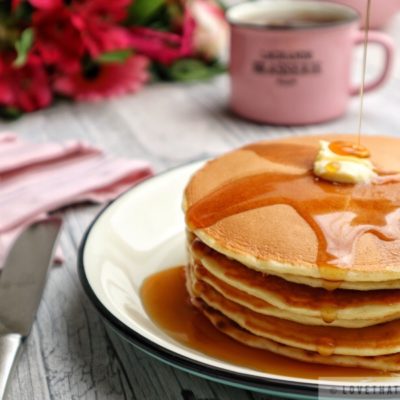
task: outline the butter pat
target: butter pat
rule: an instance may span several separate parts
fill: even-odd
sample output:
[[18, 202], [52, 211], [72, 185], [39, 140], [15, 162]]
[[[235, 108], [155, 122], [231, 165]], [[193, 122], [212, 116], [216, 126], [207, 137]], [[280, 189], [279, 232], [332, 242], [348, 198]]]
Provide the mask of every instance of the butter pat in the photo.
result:
[[326, 141], [320, 141], [320, 149], [315, 161], [313, 170], [315, 175], [326, 180], [339, 183], [347, 183], [351, 184], [364, 183], [370, 183], [377, 175], [374, 171], [373, 163], [367, 158], [363, 158], [352, 155], [337, 154], [330, 149], [330, 142]]

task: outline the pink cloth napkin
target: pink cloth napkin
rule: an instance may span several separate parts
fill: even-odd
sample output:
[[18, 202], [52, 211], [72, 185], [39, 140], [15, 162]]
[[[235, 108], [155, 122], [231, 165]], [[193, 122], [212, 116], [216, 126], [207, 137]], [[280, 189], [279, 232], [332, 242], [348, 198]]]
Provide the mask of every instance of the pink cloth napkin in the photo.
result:
[[99, 149], [80, 141], [72, 141], [61, 143], [53, 143], [37, 144], [25, 141], [10, 133], [0, 133], [0, 269], [8, 252], [9, 247], [21, 231], [28, 225], [33, 222], [47, 217], [47, 213], [68, 205], [85, 201], [104, 202], [111, 200], [137, 182], [152, 175], [152, 169], [148, 163], [144, 161], [121, 159], [106, 155]]

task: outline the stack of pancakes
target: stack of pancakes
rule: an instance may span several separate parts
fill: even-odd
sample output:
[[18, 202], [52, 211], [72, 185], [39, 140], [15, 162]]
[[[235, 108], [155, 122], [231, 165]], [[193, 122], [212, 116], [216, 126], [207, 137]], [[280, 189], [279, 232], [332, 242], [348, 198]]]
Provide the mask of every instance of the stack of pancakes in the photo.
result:
[[400, 140], [387, 137], [365, 137], [362, 142], [371, 152], [371, 160], [384, 177], [379, 181], [370, 184], [342, 185], [319, 180], [312, 174], [313, 164], [319, 148], [319, 140], [336, 140], [357, 141], [353, 136], [312, 136], [257, 143], [232, 152], [208, 163], [192, 177], [186, 189], [183, 203], [186, 216], [189, 262], [187, 268], [187, 286], [193, 302], [217, 328], [231, 337], [250, 346], [267, 350], [302, 361], [334, 365], [363, 367], [391, 371], [400, 370], [400, 178], [394, 173], [400, 170]]

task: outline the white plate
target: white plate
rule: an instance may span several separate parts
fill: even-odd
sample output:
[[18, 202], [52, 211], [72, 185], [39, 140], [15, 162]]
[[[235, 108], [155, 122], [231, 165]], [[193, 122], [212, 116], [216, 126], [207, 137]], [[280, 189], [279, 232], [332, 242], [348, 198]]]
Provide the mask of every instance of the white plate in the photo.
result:
[[[212, 380], [264, 393], [299, 399], [310, 398], [322, 386], [327, 387], [354, 385], [354, 382], [321, 381], [269, 374], [231, 364], [211, 357], [180, 344], [155, 325], [146, 313], [142, 305], [139, 292], [145, 278], [168, 267], [185, 263], [184, 220], [181, 208], [182, 193], [190, 177], [204, 162], [197, 162], [167, 172], [147, 180], [125, 193], [100, 213], [86, 233], [79, 252], [79, 273], [84, 289], [94, 304], [108, 323], [132, 344], [161, 360], [184, 370]], [[379, 383], [385, 385], [393, 384], [393, 380]]]

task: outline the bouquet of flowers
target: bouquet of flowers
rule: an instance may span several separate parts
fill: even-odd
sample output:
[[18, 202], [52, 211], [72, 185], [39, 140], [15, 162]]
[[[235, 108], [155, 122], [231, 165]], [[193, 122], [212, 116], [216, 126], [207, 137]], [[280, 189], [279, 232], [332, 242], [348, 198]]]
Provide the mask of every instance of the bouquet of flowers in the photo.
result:
[[223, 70], [221, 64], [227, 44], [228, 29], [222, 7], [214, 0], [2, 0], [0, 4], [0, 115], [11, 117], [49, 106], [55, 98], [61, 96], [78, 100], [95, 100], [139, 90], [151, 77], [166, 80], [190, 80], [206, 78]]

